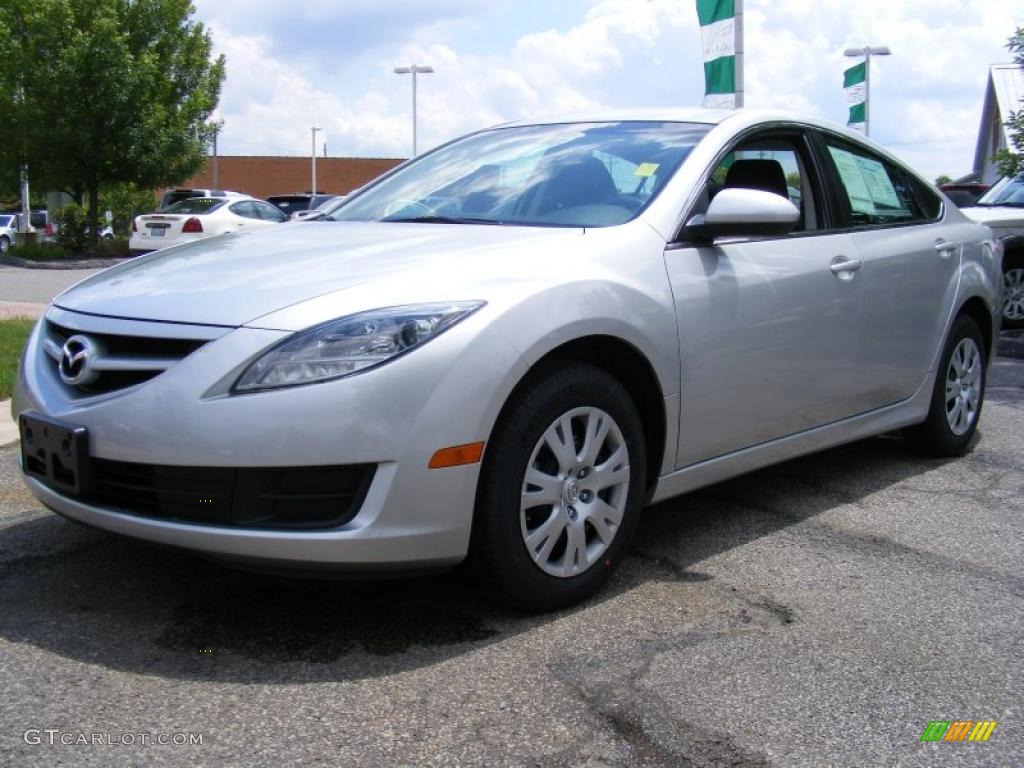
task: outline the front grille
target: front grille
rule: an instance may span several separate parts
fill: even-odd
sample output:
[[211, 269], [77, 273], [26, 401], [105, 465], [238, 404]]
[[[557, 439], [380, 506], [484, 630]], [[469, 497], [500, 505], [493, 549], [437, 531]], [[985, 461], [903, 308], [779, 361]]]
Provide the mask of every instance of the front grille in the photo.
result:
[[[207, 339], [181, 339], [85, 332], [63, 326], [48, 320], [43, 343], [44, 352], [58, 369], [54, 373], [72, 395], [91, 396], [115, 391], [148, 381], [207, 343]], [[64, 383], [59, 372], [64, 344], [73, 336], [87, 337], [99, 353], [98, 358], [89, 362], [97, 373], [89, 381], [73, 384]]]
[[133, 515], [171, 521], [251, 528], [288, 529], [317, 529], [338, 527], [352, 520], [361, 506], [375, 471], [373, 464], [287, 468], [229, 468], [165, 466], [92, 458], [92, 489], [83, 494], [84, 501]]

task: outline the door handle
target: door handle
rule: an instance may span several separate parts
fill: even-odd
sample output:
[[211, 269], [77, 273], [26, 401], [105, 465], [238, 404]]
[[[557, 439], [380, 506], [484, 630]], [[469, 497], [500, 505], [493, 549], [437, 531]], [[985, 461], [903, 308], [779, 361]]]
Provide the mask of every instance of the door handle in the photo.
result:
[[830, 269], [833, 274], [842, 275], [845, 273], [851, 273], [861, 269], [863, 265], [860, 259], [851, 259], [839, 256], [830, 264]]
[[944, 258], [951, 255], [959, 248], [961, 244], [957, 242], [951, 242], [940, 238], [935, 241], [934, 249]]

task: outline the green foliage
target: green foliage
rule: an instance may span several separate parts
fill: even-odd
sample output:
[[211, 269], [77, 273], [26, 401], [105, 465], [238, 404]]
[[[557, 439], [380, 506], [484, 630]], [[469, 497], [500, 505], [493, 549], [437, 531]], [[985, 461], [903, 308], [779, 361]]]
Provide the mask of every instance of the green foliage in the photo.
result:
[[34, 324], [33, 320], [22, 318], [0, 320], [0, 401], [9, 398], [12, 392], [22, 351]]
[[934, 183], [936, 187], [946, 184], [952, 183], [953, 179], [947, 174], [942, 174], [935, 179]]
[[32, 261], [57, 261], [67, 259], [66, 252], [58, 244], [47, 242], [33, 242], [29, 243], [22, 243], [11, 249], [8, 255]]
[[157, 204], [157, 199], [152, 189], [145, 189], [129, 183], [108, 184], [100, 193], [99, 206], [101, 211], [111, 211], [113, 216], [112, 225], [115, 235], [129, 237], [133, 218], [137, 215], [153, 211]]
[[[1010, 112], [1007, 124], [1010, 130], [1010, 143], [1012, 147], [996, 152], [994, 159], [1001, 174], [1005, 176], [1012, 176], [1024, 174], [1024, 161], [1021, 156], [1024, 151], [1024, 109]], [[1013, 56], [1015, 63], [1024, 70], [1024, 27], [1018, 27], [1012, 37], [1008, 39], [1007, 47]]]
[[86, 211], [79, 205], [72, 203], [52, 212], [51, 216], [57, 227], [56, 237], [57, 243], [66, 253], [75, 254], [85, 251], [89, 242], [89, 229]]
[[88, 193], [91, 230], [95, 234], [101, 187], [124, 182], [151, 189], [180, 183], [201, 168], [212, 133], [211, 114], [216, 107], [225, 73], [224, 57], [212, 58], [212, 41], [205, 27], [192, 19], [194, 8], [189, 0], [4, 0], [0, 5], [0, 104], [5, 140], [0, 143], [0, 190], [8, 190], [19, 166], [27, 162], [33, 187], [65, 190], [80, 204]]
[[86, 257], [91, 258], [103, 259], [126, 258], [130, 256], [129, 241], [128, 237], [116, 236], [113, 238], [103, 238], [98, 240]]

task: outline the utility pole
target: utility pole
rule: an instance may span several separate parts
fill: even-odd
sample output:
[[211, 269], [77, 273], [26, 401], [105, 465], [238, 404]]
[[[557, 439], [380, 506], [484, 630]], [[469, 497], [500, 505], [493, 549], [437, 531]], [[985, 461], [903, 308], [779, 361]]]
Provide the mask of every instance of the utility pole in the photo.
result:
[[312, 163], [312, 186], [311, 193], [315, 195], [317, 192], [316, 149], [316, 133], [323, 130], [319, 127], [311, 127], [312, 141], [311, 159]]
[[219, 188], [218, 148], [218, 137], [221, 127], [221, 123], [214, 124], [213, 143], [213, 156], [212, 160], [213, 182], [213, 188]]

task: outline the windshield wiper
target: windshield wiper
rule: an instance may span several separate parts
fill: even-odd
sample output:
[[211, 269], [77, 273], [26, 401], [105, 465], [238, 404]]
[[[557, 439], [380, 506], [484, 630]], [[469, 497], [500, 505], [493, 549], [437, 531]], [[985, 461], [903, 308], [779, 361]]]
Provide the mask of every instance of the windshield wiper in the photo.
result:
[[473, 224], [500, 225], [504, 223], [499, 220], [480, 218], [458, 217], [454, 217], [435, 215], [425, 215], [423, 216], [400, 218], [385, 218], [380, 221], [391, 223], [428, 223], [451, 224]]

